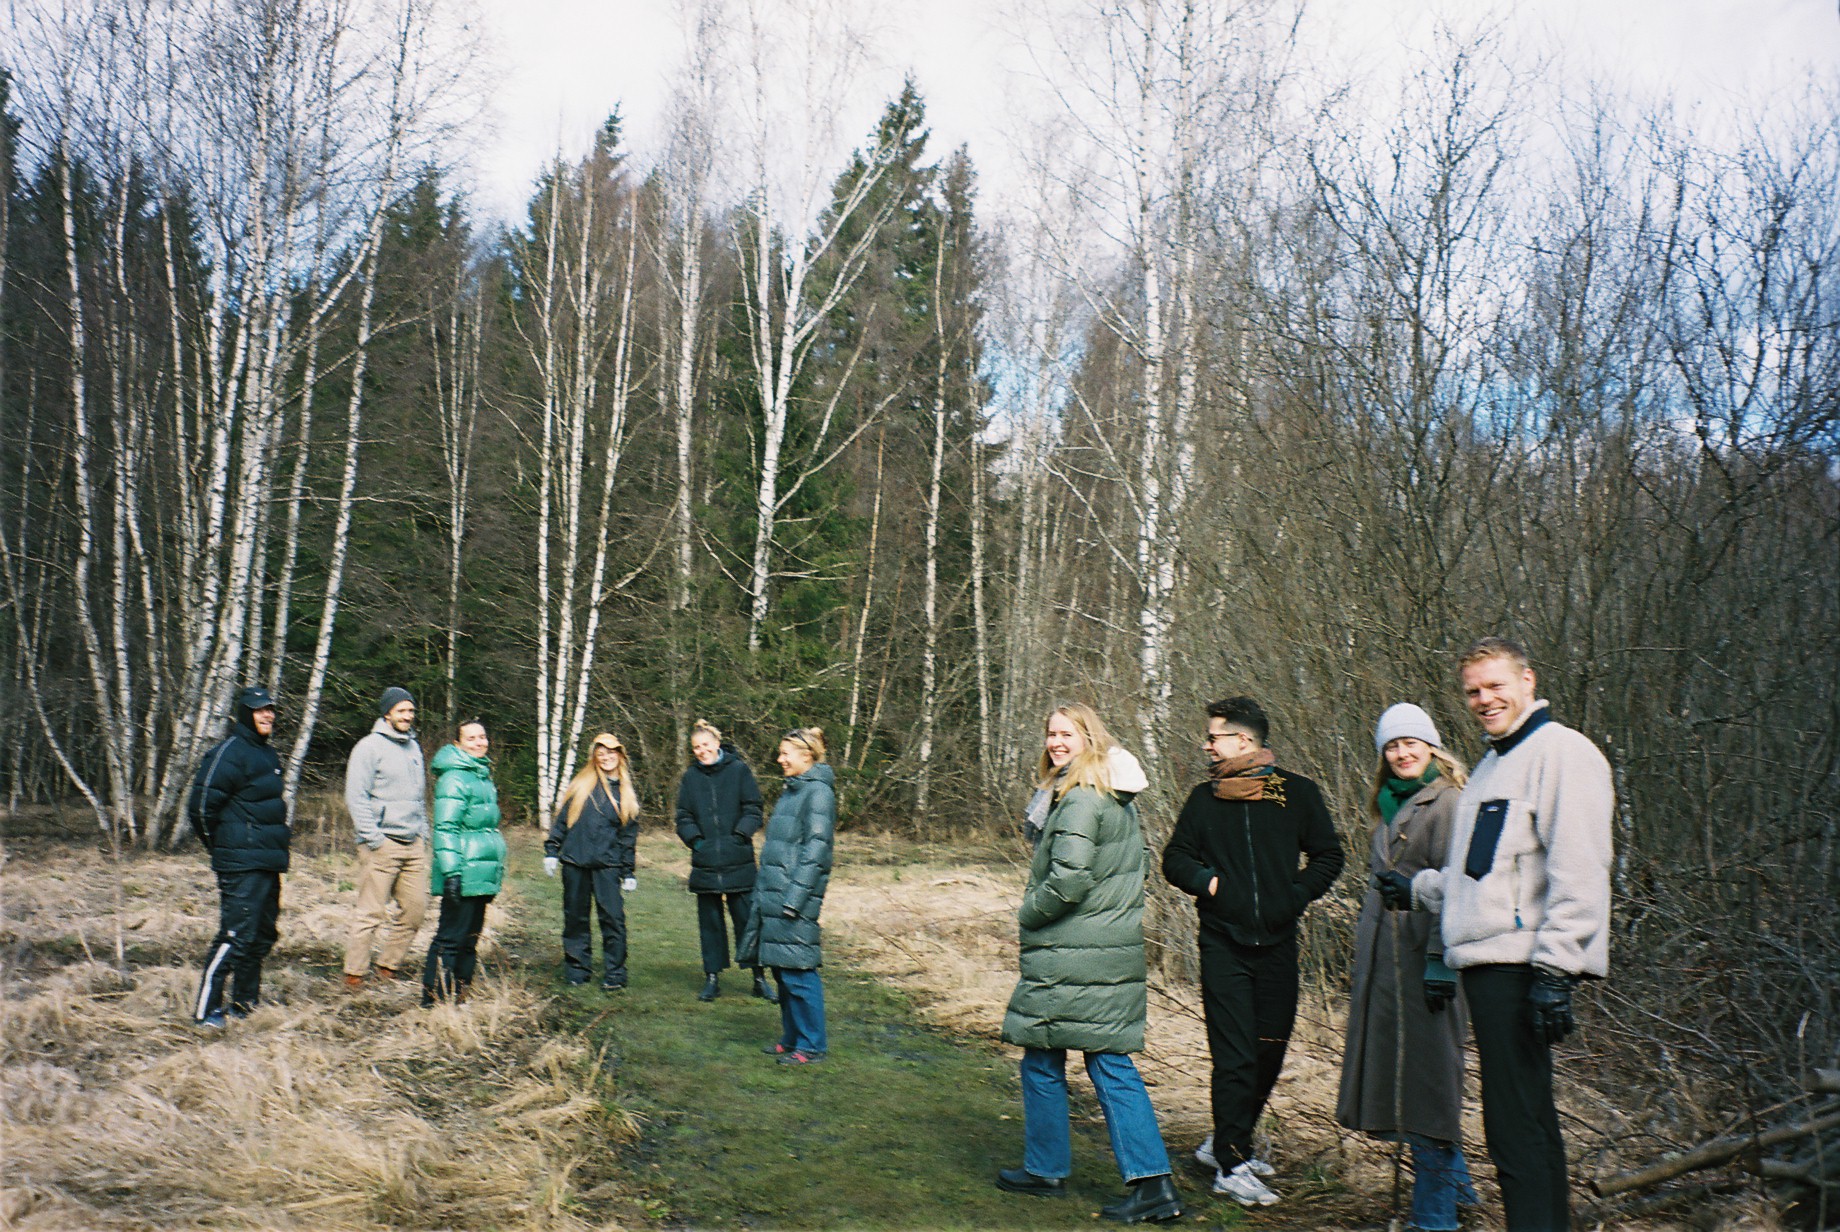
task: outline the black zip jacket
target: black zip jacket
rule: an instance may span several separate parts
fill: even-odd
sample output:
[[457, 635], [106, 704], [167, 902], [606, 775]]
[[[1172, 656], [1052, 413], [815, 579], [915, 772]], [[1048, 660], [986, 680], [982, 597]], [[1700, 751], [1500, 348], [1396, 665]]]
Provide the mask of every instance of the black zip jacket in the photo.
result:
[[554, 818], [544, 845], [546, 855], [558, 857], [565, 863], [588, 869], [608, 868], [617, 870], [621, 878], [635, 875], [636, 860], [637, 814], [631, 822], [622, 822], [618, 810], [619, 786], [602, 783], [591, 792], [573, 826], [568, 823], [568, 805], [563, 805]]
[[[1344, 867], [1344, 855], [1318, 786], [1307, 778], [1276, 768], [1268, 779], [1267, 798], [1255, 802], [1216, 799], [1211, 780], [1194, 788], [1183, 807], [1162, 857], [1163, 874], [1169, 883], [1196, 898], [1201, 929], [1249, 946], [1276, 944], [1293, 935], [1304, 908], [1325, 893]], [[1218, 875], [1218, 891], [1210, 896], [1207, 885]]]
[[207, 753], [195, 774], [187, 808], [191, 825], [211, 854], [214, 872], [286, 872], [289, 866], [290, 831], [279, 758], [265, 738], [245, 722], [232, 722], [229, 736]]
[[762, 793], [750, 768], [734, 749], [725, 744], [715, 765], [693, 762], [682, 776], [675, 803], [676, 833], [692, 853], [688, 889], [698, 893], [740, 893], [753, 889], [756, 878], [756, 862], [751, 840], [763, 825]]

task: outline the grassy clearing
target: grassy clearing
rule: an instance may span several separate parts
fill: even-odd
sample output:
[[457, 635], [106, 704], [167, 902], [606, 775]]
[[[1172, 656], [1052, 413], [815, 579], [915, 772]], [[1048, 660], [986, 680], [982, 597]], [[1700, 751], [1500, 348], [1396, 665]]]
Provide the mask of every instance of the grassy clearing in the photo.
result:
[[[846, 836], [826, 910], [831, 1060], [810, 1069], [781, 1068], [758, 1050], [777, 1036], [777, 1009], [749, 997], [737, 972], [713, 1005], [695, 1002], [701, 969], [681, 846], [656, 826], [642, 839], [640, 889], [628, 898], [633, 988], [618, 996], [562, 985], [558, 883], [542, 877], [534, 832], [513, 831], [513, 876], [488, 918], [483, 974], [467, 1007], [419, 1011], [415, 984], [345, 992], [337, 979], [353, 869], [344, 847], [299, 852], [283, 893], [282, 940], [268, 965], [267, 1005], [220, 1036], [201, 1036], [186, 1023], [199, 960], [215, 926], [215, 891], [200, 853], [132, 856], [116, 867], [87, 840], [7, 837], [0, 885], [0, 1228], [546, 1229], [631, 1228], [1087, 1228], [1119, 1186], [1091, 1090], [1075, 1072], [1076, 1160], [1072, 1199], [1051, 1202], [999, 1193], [993, 1171], [1020, 1161], [1022, 1124], [1014, 1054], [994, 1039], [1015, 970], [1012, 914], [1023, 871], [1006, 855]], [[1308, 1006], [1274, 1103], [1271, 1151], [1284, 1204], [1250, 1214], [1212, 1197], [1188, 1153], [1206, 1129], [1206, 1058], [1192, 989], [1152, 986], [1150, 1051], [1140, 1058], [1195, 1225], [1275, 1229], [1383, 1227], [1389, 1213], [1389, 1152], [1339, 1132], [1330, 1121], [1341, 1028], [1333, 1005]], [[1735, 1195], [1679, 1220], [1589, 1222], [1619, 1228], [1775, 1228], [1762, 1206]], [[1468, 1223], [1478, 1231], [1498, 1226], [1494, 1204]]]
[[[1100, 1126], [1090, 1114], [1079, 1127], [1072, 1199], [1047, 1201], [1003, 1194], [992, 1185], [995, 1168], [1021, 1162], [1020, 1099], [1013, 1062], [983, 1041], [968, 1041], [920, 1023], [910, 997], [832, 962], [824, 971], [832, 1056], [809, 1069], [781, 1066], [760, 1050], [778, 1038], [778, 1010], [747, 995], [742, 974], [730, 971], [721, 997], [707, 1005], [693, 999], [701, 983], [692, 899], [676, 874], [644, 866], [639, 891], [627, 896], [632, 986], [612, 996], [593, 988], [557, 989], [586, 1038], [604, 1044], [622, 1105], [641, 1125], [640, 1141], [622, 1155], [632, 1162], [627, 1181], [645, 1214], [665, 1224], [694, 1227], [851, 1228], [1089, 1228], [1100, 1205], [1122, 1191]], [[645, 854], [668, 857], [668, 850], [649, 845]]]

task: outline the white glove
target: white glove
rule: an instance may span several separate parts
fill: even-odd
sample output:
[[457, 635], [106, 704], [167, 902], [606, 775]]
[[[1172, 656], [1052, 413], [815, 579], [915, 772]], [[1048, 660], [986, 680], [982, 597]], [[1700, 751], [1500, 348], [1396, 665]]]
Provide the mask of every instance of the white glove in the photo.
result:
[[546, 856], [543, 861], [543, 864], [546, 875], [552, 877], [556, 876], [558, 871], [560, 862], [557, 857]]
[[631, 892], [635, 890], [637, 885], [636, 877], [628, 876], [622, 880], [622, 888], [623, 892]]

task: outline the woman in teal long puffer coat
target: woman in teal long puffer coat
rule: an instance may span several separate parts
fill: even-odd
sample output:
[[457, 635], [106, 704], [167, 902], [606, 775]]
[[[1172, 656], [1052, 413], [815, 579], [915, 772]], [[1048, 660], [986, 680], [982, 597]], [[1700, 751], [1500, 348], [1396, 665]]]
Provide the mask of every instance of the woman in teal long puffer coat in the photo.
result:
[[438, 998], [463, 1001], [477, 965], [477, 945], [488, 905], [502, 887], [507, 848], [499, 829], [500, 812], [488, 757], [489, 739], [483, 723], [472, 719], [458, 726], [455, 742], [440, 749], [431, 760], [438, 777], [435, 790], [431, 892], [440, 896], [440, 915], [423, 970], [423, 1007], [433, 1005]]
[[1113, 742], [1101, 719], [1086, 705], [1057, 706], [1044, 721], [1044, 749], [1025, 827], [1036, 846], [1018, 915], [1021, 975], [1004, 1017], [1002, 1039], [1023, 1048], [1024, 1166], [998, 1172], [997, 1185], [1007, 1191], [1038, 1196], [1064, 1196], [1073, 1163], [1065, 1064], [1068, 1050], [1080, 1050], [1106, 1119], [1115, 1160], [1128, 1189], [1123, 1198], [1101, 1209], [1106, 1218], [1124, 1223], [1173, 1220], [1183, 1212], [1155, 1114], [1130, 1053], [1143, 1050], [1146, 1013], [1146, 965], [1143, 937], [1145, 846], [1133, 798], [1149, 784], [1137, 760]]
[[820, 968], [822, 964], [820, 914], [831, 871], [836, 811], [834, 771], [825, 761], [826, 745], [821, 727], [800, 727], [788, 732], [780, 742], [777, 759], [785, 778], [784, 790], [767, 823], [748, 925], [738, 949], [741, 964], [771, 967], [777, 983], [782, 1024], [780, 1039], [764, 1049], [784, 1064], [803, 1065], [821, 1061], [829, 1049]]

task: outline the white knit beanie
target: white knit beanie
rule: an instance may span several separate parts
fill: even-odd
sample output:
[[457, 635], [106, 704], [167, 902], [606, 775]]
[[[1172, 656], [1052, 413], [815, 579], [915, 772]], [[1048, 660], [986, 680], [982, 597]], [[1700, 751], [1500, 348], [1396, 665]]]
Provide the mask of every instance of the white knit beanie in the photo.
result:
[[1388, 708], [1379, 719], [1375, 732], [1376, 751], [1383, 753], [1386, 746], [1391, 740], [1407, 737], [1418, 739], [1436, 748], [1442, 748], [1442, 741], [1434, 722], [1424, 710], [1412, 703], [1398, 703]]

